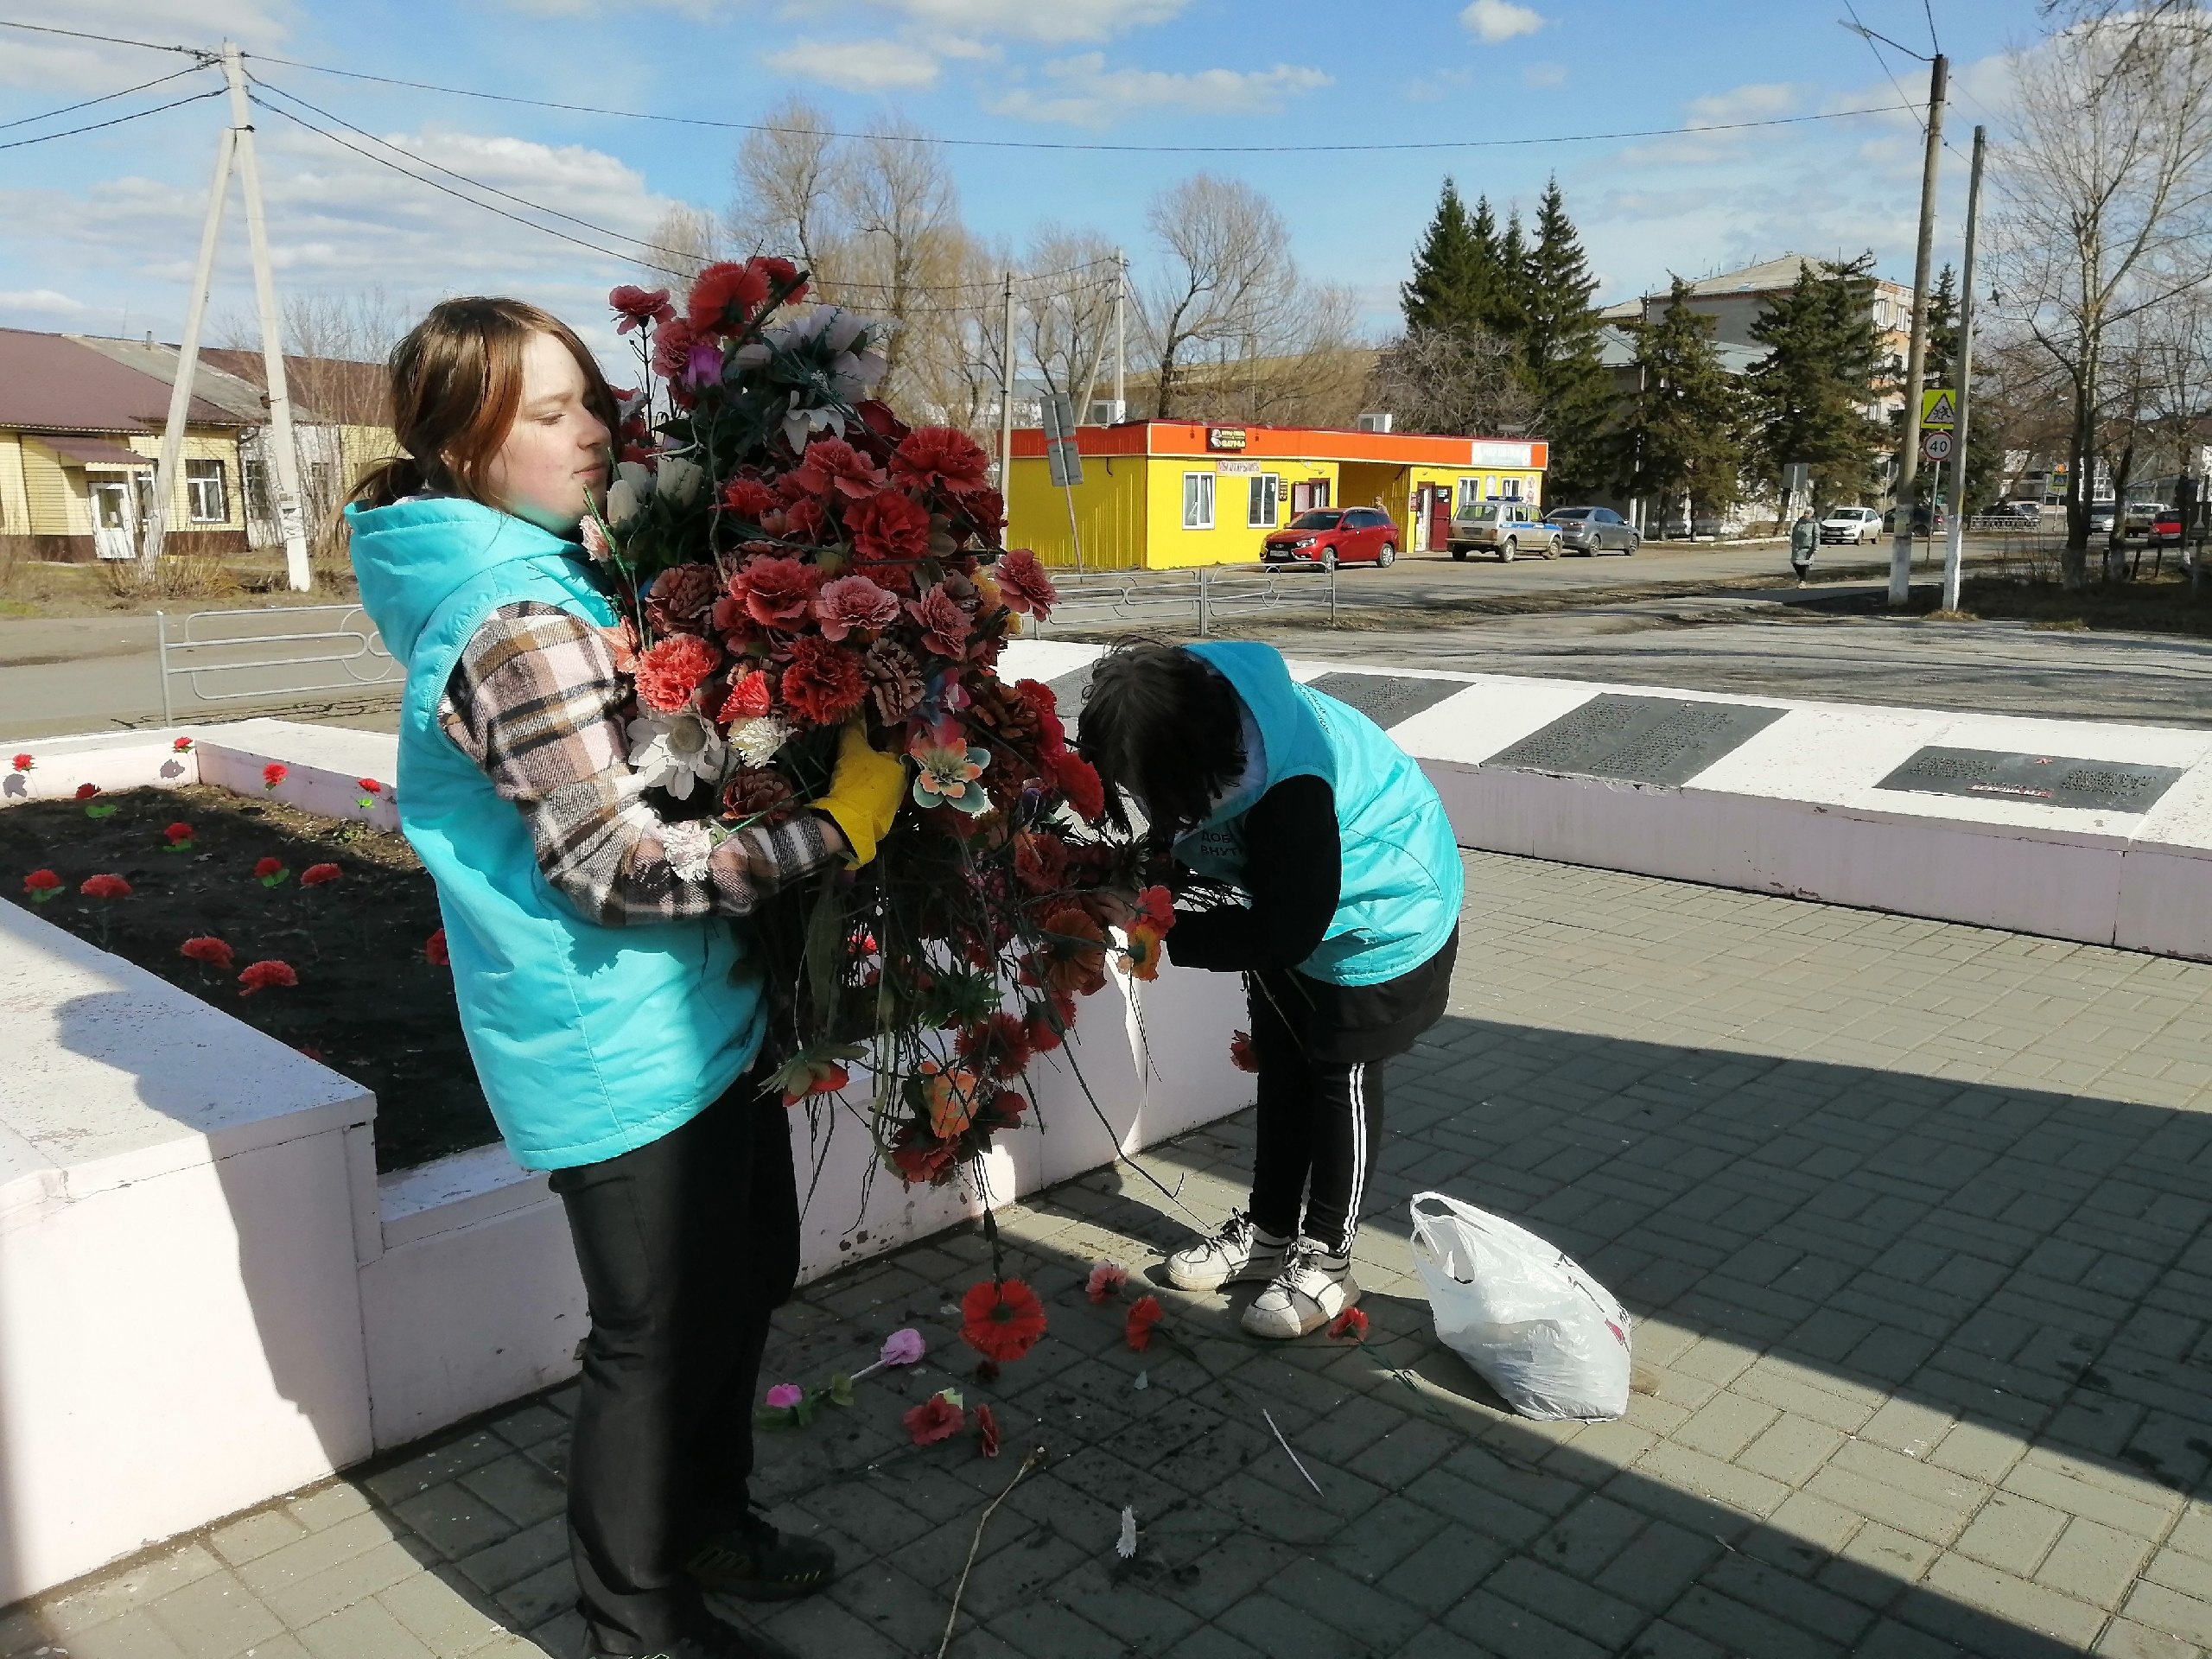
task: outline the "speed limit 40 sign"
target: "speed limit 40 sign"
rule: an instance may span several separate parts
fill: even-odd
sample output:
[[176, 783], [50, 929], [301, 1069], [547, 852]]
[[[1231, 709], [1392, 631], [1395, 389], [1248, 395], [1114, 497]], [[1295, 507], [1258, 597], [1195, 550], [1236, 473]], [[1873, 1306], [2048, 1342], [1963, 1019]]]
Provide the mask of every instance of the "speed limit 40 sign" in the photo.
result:
[[1923, 440], [1923, 451], [1926, 459], [1931, 462], [1939, 462], [1949, 457], [1954, 450], [1954, 435], [1948, 430], [1934, 430], [1924, 433]]

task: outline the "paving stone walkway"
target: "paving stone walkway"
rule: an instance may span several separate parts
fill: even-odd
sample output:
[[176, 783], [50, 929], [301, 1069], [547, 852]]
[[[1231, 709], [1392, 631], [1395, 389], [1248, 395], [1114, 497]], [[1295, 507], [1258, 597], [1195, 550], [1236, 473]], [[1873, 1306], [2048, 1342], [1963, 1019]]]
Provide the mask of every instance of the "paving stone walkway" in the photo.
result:
[[[1389, 1128], [1359, 1251], [1371, 1344], [1250, 1343], [1223, 1300], [1162, 1294], [1183, 1348], [1134, 1354], [1080, 1285], [1098, 1257], [1152, 1272], [1192, 1211], [1211, 1220], [1242, 1193], [1253, 1126], [1242, 1116], [1146, 1155], [1143, 1170], [1107, 1171], [1000, 1213], [1008, 1261], [1046, 1300], [1051, 1335], [989, 1385], [951, 1340], [949, 1307], [988, 1260], [975, 1231], [947, 1236], [814, 1286], [781, 1318], [768, 1376], [809, 1383], [863, 1362], [890, 1329], [918, 1325], [933, 1345], [918, 1372], [863, 1381], [855, 1408], [764, 1440], [762, 1492], [783, 1523], [832, 1539], [849, 1569], [828, 1594], [776, 1611], [764, 1628], [804, 1656], [935, 1655], [977, 1515], [1038, 1443], [1048, 1457], [1007, 1499], [982, 1539], [950, 1651], [974, 1659], [1643, 1656], [2191, 1655], [2212, 1638], [2212, 966], [1477, 854], [1451, 1014], [1390, 1076]], [[44, 1651], [92, 1659], [390, 1659], [575, 1652], [560, 1511], [568, 1396], [558, 1390], [410, 1455], [267, 1507], [40, 1605], [0, 1612], [0, 1659]], [[1519, 1218], [1582, 1259], [1636, 1313], [1637, 1392], [1625, 1421], [1585, 1427], [1518, 1421], [1433, 1338], [1404, 1243], [1408, 1198], [1433, 1185]], [[1006, 1453], [986, 1460], [969, 1438], [912, 1449], [898, 1414], [947, 1384], [997, 1410]], [[1134, 1561], [1113, 1552], [1124, 1505], [1142, 1529]], [[1270, 1415], [1319, 1487], [1315, 1493], [1274, 1440]]]

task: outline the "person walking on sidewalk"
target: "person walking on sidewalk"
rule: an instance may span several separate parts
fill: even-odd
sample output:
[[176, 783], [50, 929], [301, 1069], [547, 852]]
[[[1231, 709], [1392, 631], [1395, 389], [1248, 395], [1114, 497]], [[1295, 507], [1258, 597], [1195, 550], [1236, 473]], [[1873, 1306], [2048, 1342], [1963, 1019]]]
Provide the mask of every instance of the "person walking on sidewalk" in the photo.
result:
[[1281, 654], [1264, 644], [1121, 646], [1097, 663], [1080, 714], [1079, 747], [1100, 772], [1112, 821], [1125, 825], [1125, 791], [1176, 863], [1181, 896], [1166, 947], [1177, 964], [1244, 975], [1257, 1072], [1257, 1144], [1249, 1206], [1166, 1261], [1169, 1282], [1192, 1291], [1264, 1281], [1242, 1321], [1250, 1334], [1294, 1338], [1327, 1324], [1360, 1296], [1350, 1259], [1366, 1187], [1384, 1126], [1383, 1065], [1441, 1017], [1448, 993], [1464, 888], [1461, 860], [1440, 798], [1415, 761], [1360, 712], [1292, 680]]
[[1789, 537], [1789, 557], [1799, 587], [1804, 587], [1819, 544], [1819, 527], [1811, 509], [1802, 511], [1791, 527]]
[[556, 318], [513, 300], [468, 298], [439, 303], [392, 353], [393, 429], [404, 453], [367, 476], [345, 512], [364, 607], [405, 669], [397, 796], [402, 829], [435, 880], [461, 1019], [484, 1092], [508, 1149], [522, 1166], [545, 1171], [565, 1207], [590, 1311], [568, 1476], [571, 1554], [592, 1655], [729, 1659], [779, 1652], [708, 1613], [703, 1590], [774, 1599], [818, 1589], [835, 1570], [826, 1545], [780, 1534], [748, 1507], [753, 1403], [771, 1312], [790, 1294], [798, 1268], [798, 1215], [786, 1111], [763, 1090], [766, 1007], [760, 956], [736, 927], [776, 889], [841, 857], [866, 863], [905, 791], [904, 767], [848, 733], [828, 796], [785, 823], [711, 838], [706, 821], [662, 816], [629, 766], [614, 609], [575, 538], [590, 493], [605, 488], [616, 404], [588, 348]]

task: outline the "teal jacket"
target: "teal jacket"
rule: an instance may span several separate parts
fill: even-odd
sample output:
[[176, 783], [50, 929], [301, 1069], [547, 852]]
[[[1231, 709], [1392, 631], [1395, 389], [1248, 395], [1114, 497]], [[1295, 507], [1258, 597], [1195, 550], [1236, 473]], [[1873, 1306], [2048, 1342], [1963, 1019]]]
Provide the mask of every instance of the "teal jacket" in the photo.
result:
[[1227, 677], [1255, 723], [1264, 755], [1264, 775], [1256, 787], [1237, 792], [1175, 843], [1177, 859], [1199, 874], [1234, 882], [1244, 868], [1244, 817], [1262, 793], [1288, 779], [1316, 775], [1333, 791], [1343, 864], [1338, 904], [1321, 944], [1298, 971], [1326, 982], [1347, 986], [1378, 985], [1420, 966], [1444, 945], [1458, 923], [1464, 892], [1463, 870], [1455, 839], [1438, 793], [1414, 760], [1358, 710], [1292, 680], [1280, 652], [1263, 644], [1225, 641], [1187, 647]]
[[429, 499], [346, 512], [363, 603], [391, 652], [406, 664], [397, 793], [402, 830], [435, 880], [463, 1030], [493, 1114], [513, 1156], [528, 1168], [554, 1169], [600, 1161], [652, 1141], [692, 1118], [742, 1074], [760, 1048], [765, 1024], [759, 972], [725, 918], [613, 927], [580, 915], [543, 877], [525, 819], [440, 726], [438, 707], [463, 647], [495, 608], [526, 601], [547, 603], [605, 626], [615, 613], [575, 545], [523, 520], [466, 499]]

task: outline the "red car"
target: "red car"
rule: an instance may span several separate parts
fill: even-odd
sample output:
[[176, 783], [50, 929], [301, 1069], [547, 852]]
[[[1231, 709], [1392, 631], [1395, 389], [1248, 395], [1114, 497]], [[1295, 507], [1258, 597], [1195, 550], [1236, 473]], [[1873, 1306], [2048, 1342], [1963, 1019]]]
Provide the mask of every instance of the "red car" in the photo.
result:
[[2183, 529], [2181, 511], [2178, 506], [2164, 506], [2154, 515], [2148, 534], [2149, 544], [2156, 546], [2178, 546], [2182, 544]]
[[1371, 563], [1386, 568], [1395, 562], [1402, 538], [1398, 527], [1386, 512], [1376, 507], [1315, 509], [1296, 516], [1287, 527], [1265, 537], [1262, 556], [1264, 563], [1313, 563], [1332, 569], [1339, 564]]

